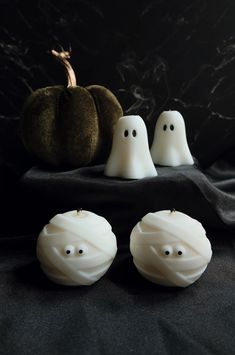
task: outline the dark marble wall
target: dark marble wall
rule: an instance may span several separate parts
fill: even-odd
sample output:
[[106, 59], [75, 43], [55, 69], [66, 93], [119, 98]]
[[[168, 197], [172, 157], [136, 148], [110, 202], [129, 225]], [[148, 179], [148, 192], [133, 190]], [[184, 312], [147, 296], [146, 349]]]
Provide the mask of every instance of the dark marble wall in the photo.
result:
[[52, 48], [60, 49], [60, 45], [67, 49], [71, 46], [72, 50], [71, 62], [77, 74], [78, 84], [83, 86], [94, 83], [107, 86], [116, 94], [122, 104], [126, 114], [140, 114], [145, 119], [149, 129], [150, 136], [157, 117], [163, 109], [177, 109], [184, 115], [188, 133], [188, 138], [191, 145], [203, 125], [221, 119], [234, 119], [235, 110], [235, 0], [180, 0], [166, 1], [162, 0], [140, 1], [52, 0], [18, 0], [7, 1], [1, 0], [0, 5], [0, 78], [1, 82], [0, 95], [0, 115], [19, 116], [23, 102], [33, 89], [66, 82], [63, 68], [53, 58], [48, 51]]

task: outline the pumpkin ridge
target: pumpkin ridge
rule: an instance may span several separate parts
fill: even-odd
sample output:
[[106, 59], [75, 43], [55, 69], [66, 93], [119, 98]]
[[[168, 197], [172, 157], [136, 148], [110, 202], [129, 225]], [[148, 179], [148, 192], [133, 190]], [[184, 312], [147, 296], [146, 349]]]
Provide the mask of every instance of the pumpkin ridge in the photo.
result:
[[97, 143], [95, 144], [97, 145], [96, 152], [93, 157], [92, 157], [88, 163], [88, 164], [92, 162], [92, 161], [96, 159], [97, 155], [99, 154], [101, 142], [101, 132], [100, 128], [99, 111], [99, 105], [96, 99], [86, 87], [84, 88], [93, 101], [94, 102], [94, 106], [96, 113], [96, 118], [98, 126], [98, 137], [95, 137], [92, 134], [91, 141], [92, 143], [89, 148], [90, 148], [90, 154], [91, 152], [91, 148], [95, 142], [94, 143], [94, 138], [96, 138]]
[[60, 131], [62, 135], [63, 147], [63, 152], [67, 158], [67, 162], [71, 165], [76, 166], [78, 160], [80, 163], [80, 167], [86, 165], [92, 162], [97, 153], [98, 137], [98, 119], [96, 107], [93, 98], [85, 88], [78, 86], [74, 87], [69, 87], [65, 89], [61, 96], [59, 111], [60, 123], [61, 121]]
[[98, 143], [96, 155], [94, 158], [95, 159], [96, 159], [101, 149], [102, 141], [103, 129], [102, 124], [102, 120], [100, 120], [101, 111], [100, 106], [100, 104], [96, 94], [94, 93], [93, 93], [86, 88], [85, 88], [86, 90], [92, 98], [94, 100], [94, 104], [97, 112], [97, 116], [98, 126], [99, 127], [98, 132]]
[[99, 85], [91, 85], [86, 87], [86, 88], [92, 96], [96, 105], [98, 115], [99, 133], [100, 141], [98, 154], [99, 158], [99, 163], [107, 159], [111, 148], [114, 128], [119, 118], [123, 115], [123, 111], [121, 106], [116, 97], [110, 90], [103, 86]]
[[58, 147], [61, 163], [62, 164], [66, 164], [65, 144], [64, 137], [65, 133], [63, 129], [62, 130], [63, 127], [61, 123], [61, 116], [60, 112], [62, 111], [60, 109], [63, 93], [62, 91], [56, 98], [55, 107], [55, 128], [57, 135], [57, 141], [59, 142]]
[[29, 96], [23, 108], [21, 116], [21, 129], [23, 132], [23, 141], [26, 149], [34, 153], [34, 154], [48, 163], [54, 162], [55, 165], [61, 164], [58, 153], [58, 146], [56, 136], [57, 136], [56, 127], [55, 110], [53, 110], [53, 106], [57, 99], [61, 94], [62, 90], [62, 86], [56, 86], [50, 87], [38, 89]]

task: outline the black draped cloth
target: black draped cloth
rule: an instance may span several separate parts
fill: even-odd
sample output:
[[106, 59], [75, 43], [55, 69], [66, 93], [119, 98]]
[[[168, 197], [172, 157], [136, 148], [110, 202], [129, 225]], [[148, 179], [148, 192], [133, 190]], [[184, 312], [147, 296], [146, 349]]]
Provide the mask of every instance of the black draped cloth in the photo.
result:
[[[208, 127], [203, 127], [194, 144], [195, 166], [157, 167], [158, 177], [140, 180], [128, 180], [108, 178], [103, 175], [104, 165], [100, 165], [71, 170], [65, 169], [55, 171], [34, 160], [23, 148], [18, 135], [18, 118], [0, 117], [0, 162], [1, 222], [0, 236], [1, 306], [0, 318], [1, 336], [1, 354], [201, 354], [233, 354], [235, 347], [234, 333], [235, 319], [235, 261], [234, 257], [235, 213], [235, 128], [233, 120], [218, 123], [209, 134], [216, 139], [217, 144], [208, 148]], [[141, 277], [134, 267], [129, 249], [129, 237], [131, 229], [146, 213], [171, 208], [184, 212], [202, 223], [211, 242], [213, 253], [212, 259], [202, 277], [192, 285], [185, 289], [161, 287], [151, 283]], [[103, 216], [111, 223], [118, 242], [118, 254], [106, 275], [91, 287], [63, 287], [51, 283], [41, 271], [35, 253], [35, 249], [38, 233], [55, 214], [78, 208], [88, 209]], [[226, 139], [216, 133], [226, 126]]]

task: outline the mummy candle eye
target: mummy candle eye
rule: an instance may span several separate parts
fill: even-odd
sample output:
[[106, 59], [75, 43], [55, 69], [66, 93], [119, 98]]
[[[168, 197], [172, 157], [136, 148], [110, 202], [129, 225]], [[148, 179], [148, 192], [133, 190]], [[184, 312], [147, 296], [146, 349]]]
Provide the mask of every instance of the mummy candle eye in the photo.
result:
[[44, 227], [38, 238], [37, 245], [37, 256], [40, 262], [42, 269], [45, 273], [53, 282], [65, 285], [91, 285], [104, 275], [110, 266], [116, 254], [117, 249], [116, 238], [111, 229], [110, 225], [105, 218], [88, 211], [71, 211], [66, 213], [57, 215], [51, 219], [50, 223]]
[[147, 131], [145, 124], [141, 117], [133, 115], [134, 116], [127, 116], [121, 117], [117, 123], [114, 133], [112, 147], [112, 149], [105, 168], [105, 175], [112, 177], [120, 177], [130, 179], [139, 179], [147, 177], [157, 176], [157, 172], [152, 160], [149, 149]]
[[163, 111], [157, 121], [155, 128], [154, 139], [151, 148], [151, 155], [153, 160], [155, 164], [166, 166], [176, 166], [185, 164], [190, 165], [194, 164], [188, 145], [186, 135], [185, 125], [184, 120], [182, 116], [179, 112], [175, 111]]
[[161, 249], [161, 251], [164, 256], [168, 256], [172, 254], [173, 250], [173, 248], [169, 245], [164, 245]]
[[182, 246], [176, 246], [175, 250], [176, 248], [176, 255], [181, 256], [185, 255], [186, 251], [184, 247]]
[[89, 251], [89, 250], [88, 246], [84, 244], [80, 244], [77, 248], [77, 254], [81, 256], [82, 255], [86, 255]]
[[70, 256], [74, 255], [75, 249], [73, 245], [67, 245], [66, 247], [65, 245], [64, 252], [65, 256]]
[[173, 211], [161, 211], [154, 213], [150, 213], [143, 217], [141, 221], [133, 228], [130, 239], [130, 250], [132, 254], [134, 263], [141, 275], [150, 281], [167, 286], [176, 286], [185, 287], [196, 281], [202, 274], [205, 270], [212, 256], [211, 246], [204, 229], [199, 222], [183, 213], [171, 210]]

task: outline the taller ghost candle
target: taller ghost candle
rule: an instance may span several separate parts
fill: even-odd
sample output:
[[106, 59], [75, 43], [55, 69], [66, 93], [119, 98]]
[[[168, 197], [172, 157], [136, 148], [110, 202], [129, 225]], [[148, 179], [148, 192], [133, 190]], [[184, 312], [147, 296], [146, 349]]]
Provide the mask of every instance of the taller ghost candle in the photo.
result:
[[173, 210], [164, 210], [154, 213], [149, 213], [143, 217], [141, 221], [133, 228], [130, 239], [130, 250], [133, 256], [133, 260], [136, 267], [142, 276], [155, 283], [167, 286], [176, 286], [185, 287], [193, 283], [202, 275], [211, 259], [212, 252], [210, 243], [200, 222], [183, 213]]
[[187, 143], [186, 132], [184, 120], [181, 114], [177, 111], [163, 111], [159, 117], [156, 123], [154, 135], [154, 139], [151, 148], [151, 155], [154, 163], [159, 165], [166, 166], [192, 165], [194, 162]]
[[51, 281], [59, 284], [75, 286], [78, 285], [88, 285], [92, 284], [102, 277], [108, 269], [112, 262], [117, 252], [117, 247], [116, 238], [111, 229], [110, 225], [105, 218], [91, 212], [83, 210], [79, 211], [74, 210], [63, 214], [59, 214], [52, 218], [49, 223], [44, 227], [39, 236], [37, 243], [37, 256], [40, 262], [42, 269]]
[[157, 172], [152, 160], [149, 149], [147, 130], [143, 119], [137, 115], [131, 115], [129, 116], [124, 116], [119, 119], [115, 127], [111, 151], [105, 167], [105, 175], [112, 177], [119, 177], [129, 179], [141, 179], [141, 178], [157, 176]]

